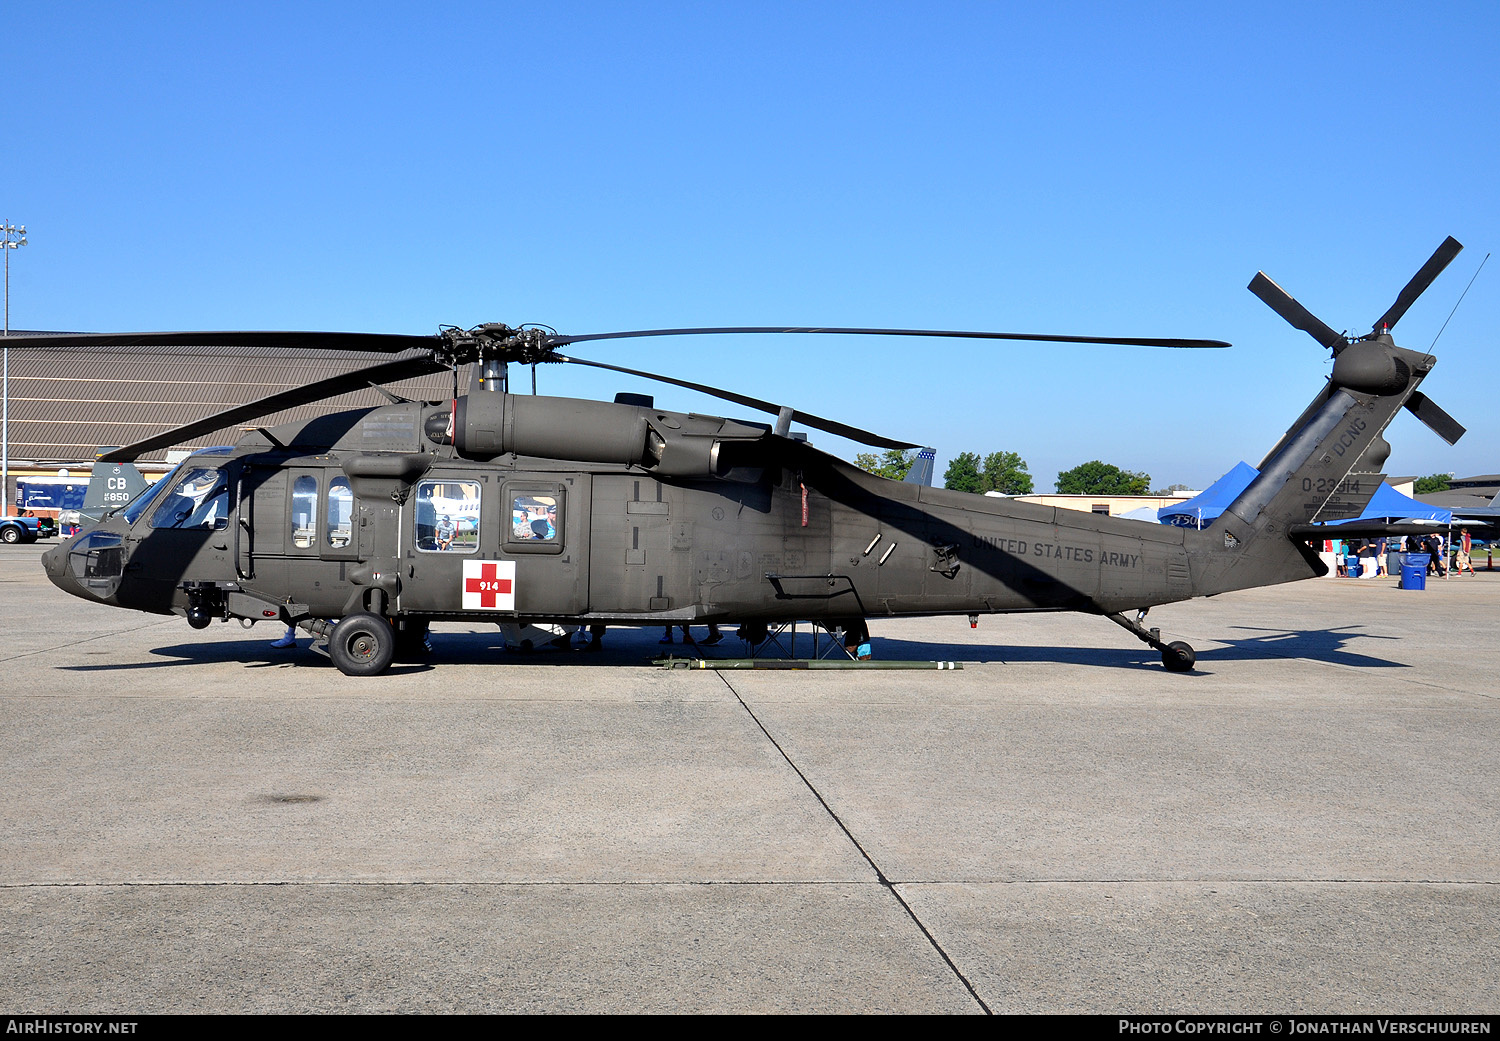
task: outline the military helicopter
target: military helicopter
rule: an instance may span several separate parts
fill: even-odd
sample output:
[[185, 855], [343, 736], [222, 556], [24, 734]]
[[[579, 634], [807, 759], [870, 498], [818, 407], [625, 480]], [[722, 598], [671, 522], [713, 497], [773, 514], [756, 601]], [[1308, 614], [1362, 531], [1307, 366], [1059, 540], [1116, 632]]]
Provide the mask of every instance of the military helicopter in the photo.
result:
[[[733, 327], [562, 335], [542, 327], [444, 327], [435, 336], [272, 332], [99, 334], [12, 338], [9, 346], [246, 345], [387, 352], [393, 360], [239, 406], [107, 453], [104, 462], [120, 461], [360, 387], [452, 369], [455, 389], [447, 401], [410, 401], [389, 393], [390, 403], [247, 432], [235, 445], [197, 451], [150, 489], [43, 557], [49, 579], [72, 595], [133, 610], [183, 616], [195, 628], [230, 619], [290, 623], [325, 641], [333, 663], [346, 675], [378, 675], [436, 621], [579, 625], [739, 623], [741, 636], [756, 644], [778, 622], [805, 619], [858, 635], [871, 617], [1076, 610], [1109, 618], [1158, 651], [1169, 671], [1192, 670], [1196, 652], [1142, 624], [1151, 606], [1326, 574], [1308, 539], [1323, 537], [1313, 522], [1356, 516], [1377, 486], [1390, 448], [1381, 433], [1403, 406], [1452, 444], [1464, 429], [1416, 389], [1436, 364], [1432, 356], [1396, 346], [1389, 330], [1463, 247], [1449, 237], [1365, 335], [1336, 333], [1262, 273], [1248, 287], [1288, 321], [1334, 352], [1331, 377], [1259, 466], [1259, 475], [1211, 527], [1197, 531], [884, 480], [789, 436], [792, 422], [884, 448], [914, 445], [756, 398], [663, 375], [563, 355], [561, 348], [586, 341], [691, 334], [845, 334], [955, 337], [1176, 347], [1227, 347], [1223, 341], [918, 330]], [[776, 416], [775, 425], [664, 410], [638, 395], [610, 402], [509, 393], [508, 364], [580, 363], [697, 390]], [[459, 368], [473, 363], [468, 393], [459, 393]]]

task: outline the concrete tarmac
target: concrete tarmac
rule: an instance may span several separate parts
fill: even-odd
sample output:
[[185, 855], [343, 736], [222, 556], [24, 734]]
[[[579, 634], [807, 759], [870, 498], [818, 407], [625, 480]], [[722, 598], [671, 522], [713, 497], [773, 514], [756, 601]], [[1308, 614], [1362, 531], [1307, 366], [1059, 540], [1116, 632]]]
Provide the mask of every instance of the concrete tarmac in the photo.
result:
[[[1166, 674], [1155, 653], [1106, 620], [1071, 614], [887, 621], [871, 625], [877, 658], [965, 660], [962, 672], [673, 672], [651, 667], [661, 629], [611, 629], [605, 653], [506, 654], [493, 627], [438, 626], [431, 657], [372, 679], [347, 679], [309, 649], [272, 650], [279, 627], [210, 626], [116, 611], [65, 596], [44, 580], [38, 546], [0, 547], [0, 780], [0, 1010], [6, 1013], [299, 1012], [861, 1012], [1350, 1013], [1493, 1012], [1500, 1002], [1500, 693], [1496, 628], [1500, 571], [1399, 591], [1392, 580], [1321, 580], [1155, 609], [1149, 622], [1199, 651], [1194, 673]], [[733, 636], [707, 654], [739, 655]]]

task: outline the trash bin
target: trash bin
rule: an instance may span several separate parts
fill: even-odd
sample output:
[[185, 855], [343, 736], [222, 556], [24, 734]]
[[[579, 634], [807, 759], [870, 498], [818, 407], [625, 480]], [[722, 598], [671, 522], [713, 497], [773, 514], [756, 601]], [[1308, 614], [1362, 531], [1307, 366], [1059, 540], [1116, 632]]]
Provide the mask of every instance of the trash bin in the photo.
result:
[[1425, 590], [1426, 571], [1430, 560], [1430, 554], [1422, 553], [1407, 553], [1404, 558], [1401, 570], [1401, 576], [1400, 589]]
[[1361, 571], [1360, 558], [1356, 556], [1350, 555], [1345, 558], [1346, 572], [1346, 577], [1355, 578], [1360, 577]]
[[1402, 560], [1404, 553], [1400, 551], [1391, 550], [1386, 553], [1386, 571], [1388, 575], [1399, 576], [1402, 569]]

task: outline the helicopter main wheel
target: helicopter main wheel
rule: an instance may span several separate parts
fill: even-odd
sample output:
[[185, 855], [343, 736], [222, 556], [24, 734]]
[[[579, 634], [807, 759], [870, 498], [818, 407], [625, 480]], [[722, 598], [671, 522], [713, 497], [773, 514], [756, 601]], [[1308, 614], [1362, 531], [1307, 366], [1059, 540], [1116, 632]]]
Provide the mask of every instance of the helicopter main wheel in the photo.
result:
[[391, 664], [395, 649], [395, 634], [386, 619], [372, 613], [360, 612], [344, 617], [334, 628], [328, 640], [329, 655], [336, 666], [343, 674], [350, 676], [373, 676], [382, 672]]
[[1189, 644], [1180, 641], [1169, 644], [1162, 649], [1162, 659], [1164, 667], [1169, 671], [1180, 672], [1190, 671], [1196, 664], [1196, 655], [1193, 649]]

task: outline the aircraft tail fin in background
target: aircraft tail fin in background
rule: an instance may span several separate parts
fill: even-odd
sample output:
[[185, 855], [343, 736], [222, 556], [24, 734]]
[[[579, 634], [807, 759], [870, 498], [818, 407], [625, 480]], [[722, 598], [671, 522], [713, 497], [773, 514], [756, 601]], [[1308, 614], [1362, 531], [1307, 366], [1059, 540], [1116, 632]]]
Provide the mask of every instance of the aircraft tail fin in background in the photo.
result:
[[919, 450], [911, 467], [904, 479], [904, 483], [912, 483], [928, 487], [932, 486], [935, 461], [935, 448], [925, 447]]
[[[108, 463], [96, 460], [80, 513], [82, 517], [91, 520], [98, 520], [108, 511], [124, 505], [150, 485], [133, 463]], [[100, 447], [96, 453], [96, 459], [113, 449], [109, 447]]]

